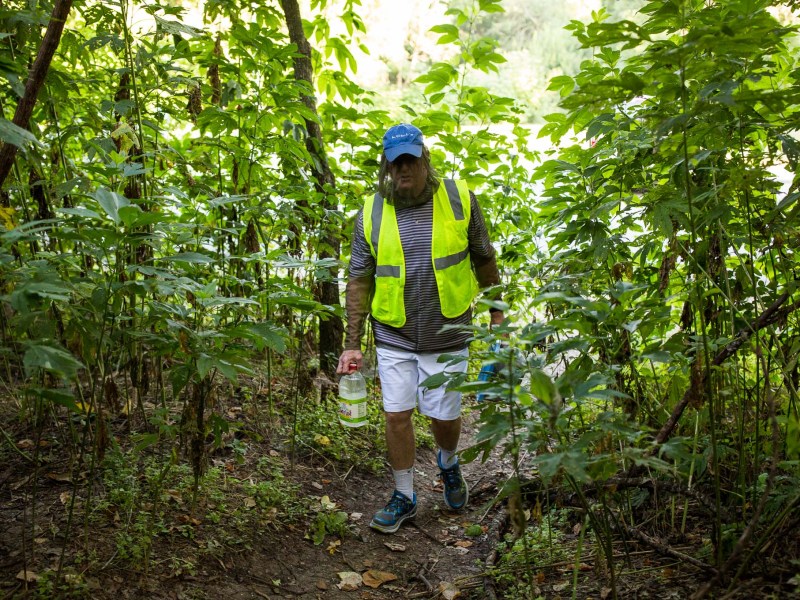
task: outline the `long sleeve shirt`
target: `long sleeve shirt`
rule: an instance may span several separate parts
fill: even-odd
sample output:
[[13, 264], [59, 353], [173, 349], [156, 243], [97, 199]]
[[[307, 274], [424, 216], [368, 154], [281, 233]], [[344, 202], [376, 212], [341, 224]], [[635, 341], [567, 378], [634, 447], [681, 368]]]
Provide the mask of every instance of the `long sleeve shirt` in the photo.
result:
[[[465, 348], [472, 333], [464, 329], [452, 328], [442, 329], [447, 325], [469, 325], [473, 312], [469, 310], [455, 318], [445, 318], [442, 313], [432, 261], [432, 243], [433, 209], [432, 192], [428, 191], [429, 197], [423, 203], [412, 206], [396, 207], [396, 216], [405, 259], [406, 277], [404, 292], [406, 323], [401, 327], [392, 327], [371, 318], [376, 345], [418, 352], [447, 352]], [[363, 214], [360, 210], [355, 219], [346, 303], [348, 322], [345, 349], [359, 349], [365, 321], [374, 288], [375, 262], [364, 234]], [[471, 214], [468, 230], [468, 239], [470, 258], [480, 287], [484, 288], [499, 283], [499, 277], [494, 250], [489, 239], [483, 215], [474, 195], [470, 192]]]

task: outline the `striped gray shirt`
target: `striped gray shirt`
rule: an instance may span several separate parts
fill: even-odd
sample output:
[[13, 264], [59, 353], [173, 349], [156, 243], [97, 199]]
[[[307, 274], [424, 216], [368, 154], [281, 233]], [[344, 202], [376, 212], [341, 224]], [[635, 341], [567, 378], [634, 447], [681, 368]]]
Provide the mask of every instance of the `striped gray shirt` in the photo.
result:
[[[471, 321], [472, 311], [468, 310], [457, 318], [445, 318], [442, 313], [432, 262], [432, 241], [433, 203], [431, 199], [418, 206], [396, 207], [396, 216], [405, 260], [406, 276], [404, 295], [406, 322], [404, 326], [396, 328], [371, 319], [377, 346], [391, 347], [414, 352], [448, 352], [465, 348], [472, 333], [462, 329], [441, 329], [446, 325], [468, 325]], [[468, 231], [469, 249], [472, 262], [483, 263], [492, 259], [496, 253], [490, 242], [483, 215], [474, 194], [470, 193], [471, 215]], [[376, 263], [364, 235], [363, 214], [360, 210], [356, 218], [351, 250], [349, 277], [374, 277]]]

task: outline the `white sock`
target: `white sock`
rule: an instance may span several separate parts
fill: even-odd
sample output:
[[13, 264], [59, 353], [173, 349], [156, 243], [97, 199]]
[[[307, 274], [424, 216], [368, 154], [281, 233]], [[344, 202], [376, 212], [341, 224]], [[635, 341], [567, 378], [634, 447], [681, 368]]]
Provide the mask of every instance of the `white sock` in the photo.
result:
[[408, 469], [393, 470], [393, 472], [395, 483], [395, 489], [413, 501], [414, 493], [414, 468], [412, 467]]
[[450, 451], [439, 447], [439, 462], [441, 467], [446, 469], [451, 467], [458, 462], [456, 450]]

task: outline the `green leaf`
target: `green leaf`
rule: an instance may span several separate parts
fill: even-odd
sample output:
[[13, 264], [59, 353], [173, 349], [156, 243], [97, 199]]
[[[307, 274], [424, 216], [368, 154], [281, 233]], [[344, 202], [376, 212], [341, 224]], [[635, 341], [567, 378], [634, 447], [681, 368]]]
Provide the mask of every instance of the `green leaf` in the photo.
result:
[[459, 39], [459, 30], [456, 26], [449, 24], [443, 24], [441, 25], [437, 25], [430, 29], [431, 32], [443, 34], [438, 38], [437, 44], [442, 45], [453, 43]]
[[55, 345], [29, 344], [24, 354], [23, 363], [27, 376], [34, 376], [40, 369], [67, 379], [74, 379], [80, 369], [84, 368], [84, 365], [65, 349]]
[[186, 34], [192, 37], [196, 37], [204, 35], [204, 31], [177, 21], [168, 20], [158, 16], [159, 15], [152, 15], [161, 30], [171, 34]]
[[212, 369], [216, 366], [216, 362], [214, 358], [205, 354], [203, 354], [198, 357], [196, 362], [197, 368], [197, 373], [201, 379], [205, 379]]
[[4, 118], [0, 118], [0, 140], [5, 143], [13, 145], [19, 148], [24, 149], [33, 146], [41, 147], [40, 143], [34, 135], [29, 131], [18, 126]]
[[192, 264], [211, 264], [216, 262], [214, 259], [206, 255], [195, 252], [183, 252], [160, 259], [171, 262], [184, 262]]
[[451, 380], [452, 376], [446, 373], [437, 373], [430, 376], [419, 385], [428, 389], [432, 389], [440, 387], [446, 384]]
[[538, 369], [532, 369], [530, 373], [530, 391], [540, 400], [546, 404], [550, 405], [555, 401], [561, 399], [554, 383], [548, 374]]
[[111, 191], [103, 187], [99, 187], [92, 195], [95, 199], [105, 211], [108, 216], [113, 220], [115, 224], [120, 224], [119, 208], [130, 205], [130, 201], [120, 194]]

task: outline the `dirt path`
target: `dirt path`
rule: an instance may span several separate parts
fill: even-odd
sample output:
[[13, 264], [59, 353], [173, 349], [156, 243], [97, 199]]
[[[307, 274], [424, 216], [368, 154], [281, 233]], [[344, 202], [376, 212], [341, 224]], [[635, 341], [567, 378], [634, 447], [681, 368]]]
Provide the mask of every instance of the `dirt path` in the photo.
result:
[[[42, 465], [36, 477], [19, 453], [6, 455], [9, 460], [0, 480], [0, 598], [169, 599], [173, 600], [282, 598], [325, 599], [397, 598], [450, 597], [460, 588], [460, 598], [485, 598], [481, 573], [494, 544], [489, 529], [501, 509], [491, 504], [508, 473], [498, 459], [462, 465], [472, 493], [467, 509], [460, 514], [445, 511], [434, 452], [428, 449], [419, 450], [416, 464], [417, 518], [392, 535], [380, 534], [367, 526], [373, 513], [385, 504], [393, 488], [390, 474], [375, 475], [358, 465], [339, 473], [341, 465], [312, 452], [299, 455], [293, 468], [288, 467], [287, 449], [273, 447], [268, 440], [248, 442], [247, 462], [239, 464], [232, 453], [211, 459], [218, 472], [213, 490], [201, 490], [199, 507], [194, 508], [185, 482], [192, 480], [187, 464], [160, 492], [160, 506], [154, 507], [146, 485], [155, 472], [134, 463], [109, 465], [93, 486], [95, 499], [87, 504], [87, 475], [80, 473], [72, 525], [67, 525], [72, 486], [68, 455], [59, 450], [58, 437], [49, 432], [41, 454]], [[306, 508], [323, 498], [349, 516], [351, 535], [329, 535], [317, 546], [308, 538], [310, 514], [304, 512], [292, 522], [269, 520], [270, 508], [256, 505], [257, 495], [242, 486], [250, 479], [251, 486], [270, 483], [270, 476], [255, 465], [265, 459], [274, 460], [292, 493], [307, 500], [297, 504]], [[27, 448], [31, 432], [7, 424], [19, 448]], [[142, 557], [146, 524], [154, 535], [148, 558]], [[465, 424], [462, 446], [470, 444], [475, 428]], [[339, 574], [349, 572], [357, 584], [348, 588]], [[65, 567], [56, 586], [54, 576], [63, 557]], [[31, 493], [36, 493], [35, 512], [31, 511]], [[167, 459], [152, 457], [161, 469]], [[224, 488], [226, 476], [237, 483]], [[64, 533], [70, 534], [62, 556]], [[119, 495], [131, 494], [127, 503]]]
[[[391, 477], [375, 477], [353, 472], [346, 477], [330, 477], [323, 490], [310, 486], [308, 492], [314, 495], [324, 494], [340, 508], [350, 514], [355, 535], [346, 537], [340, 544], [315, 546], [303, 538], [303, 531], [275, 536], [268, 535], [249, 552], [227, 557], [203, 587], [207, 597], [234, 600], [249, 598], [319, 598], [332, 599], [425, 597], [436, 595], [436, 591], [461, 590], [461, 598], [484, 598], [482, 572], [484, 562], [493, 549], [493, 543], [489, 538], [491, 524], [501, 508], [490, 506], [497, 492], [497, 483], [507, 476], [495, 459], [481, 465], [478, 461], [463, 466], [463, 471], [472, 491], [468, 508], [461, 513], [445, 512], [434, 451], [421, 449], [417, 457], [415, 482], [418, 498], [418, 515], [412, 524], [407, 523], [394, 535], [381, 534], [368, 527], [372, 514], [386, 502], [392, 490]], [[346, 572], [358, 573], [369, 582], [369, 573], [387, 573], [397, 578], [374, 588], [362, 584], [356, 589], [348, 589], [338, 574]], [[467, 527], [480, 524], [484, 532], [477, 536], [466, 536]], [[465, 427], [464, 436], [468, 443], [472, 433], [471, 427]], [[319, 478], [316, 471], [309, 479], [309, 486]], [[306, 466], [300, 469], [315, 470]]]

